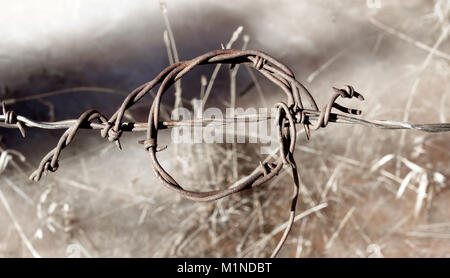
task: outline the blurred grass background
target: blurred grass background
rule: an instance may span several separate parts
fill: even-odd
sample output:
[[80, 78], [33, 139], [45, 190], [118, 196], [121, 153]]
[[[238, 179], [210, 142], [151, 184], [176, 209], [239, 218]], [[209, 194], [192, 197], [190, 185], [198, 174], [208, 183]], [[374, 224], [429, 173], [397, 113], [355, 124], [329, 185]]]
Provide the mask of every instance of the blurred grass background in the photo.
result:
[[[202, 257], [269, 256], [282, 233], [280, 227], [287, 219], [291, 183], [287, 171], [266, 185], [213, 203], [201, 204], [182, 199], [161, 185], [155, 178], [142, 145], [135, 143], [144, 135], [127, 133], [122, 137], [123, 151], [119, 151], [94, 132], [82, 131], [73, 144], [64, 150], [59, 170], [36, 183], [26, 180], [39, 161], [56, 143], [62, 131], [28, 130], [24, 140], [17, 131], [2, 129], [0, 134], [4, 168], [0, 167], [0, 226], [0, 257], [68, 257], [172, 257], [187, 256]], [[367, 100], [358, 107], [363, 110], [362, 118], [400, 120], [422, 123], [449, 122], [450, 43], [448, 36], [450, 17], [450, 3], [442, 0], [384, 1], [241, 1], [237, 3], [213, 1], [167, 1], [167, 12], [181, 60], [189, 59], [227, 43], [235, 29], [243, 25], [243, 31], [232, 47], [241, 48], [247, 36], [248, 48], [265, 51], [290, 66], [320, 104], [328, 100], [332, 86], [353, 85]], [[312, 134], [310, 142], [300, 138], [296, 152], [302, 182], [297, 214], [301, 215], [280, 255], [291, 257], [448, 257], [450, 248], [449, 181], [450, 142], [448, 134], [426, 134], [410, 131], [384, 131], [362, 127], [331, 125]], [[151, 79], [169, 64], [163, 33], [167, 29], [158, 1], [48, 1], [43, 2], [27, 1], [1, 2], [0, 78], [3, 100], [18, 99], [51, 91], [82, 86], [112, 88], [125, 93]], [[169, 146], [160, 159], [183, 185], [198, 190], [225, 187], [232, 179], [234, 166], [228, 145], [198, 145], [182, 146], [190, 151], [186, 155], [174, 154], [169, 131], [160, 135]], [[116, 109], [123, 97], [117, 95], [91, 92], [74, 92], [66, 94], [15, 103], [7, 106], [20, 114], [42, 121], [76, 118], [87, 109], [96, 108], [108, 115]], [[249, 90], [236, 101], [240, 107], [270, 107], [284, 95], [257, 74], [258, 83], [266, 98], [262, 102], [251, 75], [241, 66], [236, 77], [237, 92]], [[210, 80], [213, 67], [201, 67], [182, 80], [183, 97], [188, 101], [201, 93], [201, 75]], [[228, 67], [221, 67], [213, 87], [209, 105], [221, 105], [228, 102], [230, 77]], [[248, 174], [261, 157], [253, 144], [237, 144], [239, 177]], [[150, 96], [128, 116], [145, 121], [151, 101]], [[8, 149], [18, 150], [27, 158], [25, 162], [13, 153], [4, 152]], [[172, 108], [174, 98], [168, 97], [163, 100]], [[186, 166], [186, 160], [197, 162]]]

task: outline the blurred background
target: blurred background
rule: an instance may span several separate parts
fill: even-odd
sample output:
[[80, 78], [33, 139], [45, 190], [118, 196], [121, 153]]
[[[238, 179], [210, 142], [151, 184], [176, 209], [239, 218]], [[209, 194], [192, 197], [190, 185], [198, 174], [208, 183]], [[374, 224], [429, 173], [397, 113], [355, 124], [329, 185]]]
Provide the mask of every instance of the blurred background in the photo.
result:
[[[1, 0], [0, 5], [0, 99], [19, 114], [42, 122], [76, 118], [87, 109], [96, 108], [108, 117], [117, 109], [127, 92], [152, 79], [171, 62], [166, 45], [172, 33], [180, 60], [186, 60], [228, 44], [234, 32], [243, 28], [231, 47], [263, 50], [291, 67], [299, 81], [307, 87], [322, 107], [333, 93], [331, 86], [353, 85], [367, 99], [362, 103], [350, 102], [363, 111], [362, 118], [427, 123], [448, 122], [450, 117], [450, 39], [450, 2], [445, 0], [245, 1], [172, 0], [158, 1], [75, 0], [17, 1]], [[53, 148], [64, 131], [28, 129], [26, 139], [16, 130], [1, 128], [0, 133], [0, 257], [264, 257], [270, 254], [281, 236], [288, 215], [291, 180], [287, 170], [263, 186], [211, 203], [196, 203], [182, 198], [166, 188], [155, 178], [143, 146], [137, 143], [145, 134], [125, 134], [121, 137], [122, 151], [101, 137], [98, 131], [81, 131], [71, 145], [63, 151], [58, 170], [36, 183], [27, 180], [44, 155]], [[297, 207], [298, 218], [281, 253], [280, 257], [448, 257], [450, 248], [450, 134], [426, 134], [414, 131], [388, 131], [359, 126], [332, 124], [313, 133], [310, 142], [300, 135], [295, 155], [301, 176], [301, 194]], [[162, 131], [159, 139], [170, 147], [157, 155], [168, 171], [188, 189], [205, 190], [223, 188], [236, 179], [248, 175], [261, 159], [256, 144], [189, 144], [181, 154], [170, 142], [170, 131]], [[238, 107], [270, 107], [284, 98], [283, 93], [255, 72], [241, 66], [236, 74], [237, 102]], [[214, 66], [202, 66], [190, 73], [181, 82], [185, 108], [211, 82]], [[230, 75], [229, 66], [219, 69], [207, 105], [225, 107], [229, 103]], [[126, 115], [130, 120], [145, 121], [152, 99], [149, 95]], [[168, 96], [163, 99], [169, 109], [173, 107], [174, 97]], [[233, 161], [233, 149], [237, 149], [237, 159]]]

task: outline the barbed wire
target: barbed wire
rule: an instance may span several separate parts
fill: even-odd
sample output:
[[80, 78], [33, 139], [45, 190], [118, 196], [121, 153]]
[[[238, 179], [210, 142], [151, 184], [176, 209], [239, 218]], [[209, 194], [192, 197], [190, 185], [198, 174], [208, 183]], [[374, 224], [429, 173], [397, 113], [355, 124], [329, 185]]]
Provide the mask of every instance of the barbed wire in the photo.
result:
[[[450, 123], [424, 124], [415, 124], [404, 122], [372, 120], [365, 120], [350, 115], [360, 115], [362, 111], [345, 107], [337, 103], [338, 98], [356, 98], [361, 101], [365, 99], [349, 85], [342, 89], [333, 88], [334, 92], [327, 104], [320, 110], [310, 92], [295, 77], [291, 69], [272, 57], [260, 51], [223, 49], [209, 52], [190, 60], [180, 62], [170, 65], [152, 80], [140, 86], [128, 94], [120, 106], [109, 119], [96, 110], [88, 110], [80, 115], [78, 119], [50, 122], [35, 121], [7, 110], [3, 102], [3, 115], [0, 115], [0, 127], [19, 129], [25, 138], [25, 128], [56, 129], [66, 129], [58, 143], [41, 161], [37, 169], [30, 175], [30, 179], [39, 181], [44, 173], [57, 171], [59, 157], [63, 149], [72, 142], [79, 129], [93, 129], [100, 130], [101, 136], [116, 144], [121, 149], [120, 138], [124, 132], [146, 132], [146, 139], [142, 142], [149, 155], [154, 173], [165, 186], [191, 200], [202, 202], [214, 201], [238, 192], [264, 184], [280, 172], [284, 166], [291, 168], [293, 180], [293, 191], [290, 202], [289, 222], [271, 257], [276, 256], [283, 245], [294, 223], [296, 204], [299, 192], [299, 182], [297, 166], [294, 157], [295, 146], [297, 138], [297, 125], [302, 126], [309, 141], [311, 131], [326, 127], [329, 122], [361, 125], [383, 129], [408, 129], [426, 132], [450, 132]], [[158, 146], [158, 130], [183, 126], [204, 126], [212, 124], [224, 125], [235, 121], [259, 121], [273, 119], [277, 127], [278, 147], [278, 157], [270, 154], [264, 161], [260, 161], [255, 169], [250, 174], [224, 189], [201, 192], [186, 190], [160, 165], [156, 153], [167, 148]], [[275, 103], [275, 115], [266, 116], [256, 115], [237, 115], [223, 119], [202, 119], [171, 121], [161, 121], [160, 116], [161, 98], [167, 90], [195, 67], [200, 65], [226, 63], [233, 67], [238, 64], [248, 64], [281, 89], [286, 94], [286, 100]], [[125, 112], [138, 102], [154, 88], [159, 85], [158, 90], [149, 111], [147, 122], [123, 122]], [[303, 97], [312, 108], [304, 108]], [[333, 108], [345, 114], [331, 113]]]
[[[431, 133], [450, 132], [450, 123], [419, 124], [415, 124], [407, 122], [387, 120], [368, 120], [334, 113], [330, 113], [328, 123], [354, 124], [381, 129], [400, 130], [414, 130]], [[197, 126], [202, 127], [214, 125], [226, 125], [231, 123], [248, 122], [257, 122], [271, 120], [276, 116], [253, 114], [245, 114], [241, 115], [237, 114], [231, 117], [226, 117], [222, 119], [214, 118], [201, 118], [190, 120], [181, 120], [159, 121], [160, 130], [188, 126], [196, 127]], [[69, 128], [76, 123], [77, 119], [71, 119], [60, 121], [49, 122], [41, 121], [36, 121], [21, 115], [17, 115], [17, 121], [21, 122], [24, 127], [31, 128], [48, 129], [53, 130]], [[125, 132], [142, 132], [146, 131], [147, 122], [123, 122], [120, 129]], [[315, 121], [320, 113], [312, 110], [304, 109], [305, 115], [308, 121]], [[19, 127], [15, 124], [8, 124], [4, 122], [6, 118], [4, 115], [0, 115], [0, 127], [15, 129]], [[80, 126], [81, 129], [103, 129], [105, 124], [101, 123], [90, 123], [90, 125]]]

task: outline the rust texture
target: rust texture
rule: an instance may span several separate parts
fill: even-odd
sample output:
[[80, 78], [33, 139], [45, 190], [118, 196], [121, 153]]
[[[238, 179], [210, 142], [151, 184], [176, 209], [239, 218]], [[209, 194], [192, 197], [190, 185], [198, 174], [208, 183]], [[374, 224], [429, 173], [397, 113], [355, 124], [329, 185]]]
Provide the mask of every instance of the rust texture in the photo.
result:
[[[295, 77], [293, 72], [286, 66], [274, 58], [260, 51], [250, 50], [241, 50], [223, 49], [209, 52], [190, 60], [184, 61], [170, 65], [152, 80], [140, 86], [128, 94], [120, 106], [109, 119], [96, 110], [89, 110], [81, 114], [77, 120], [68, 120], [56, 122], [36, 122], [18, 115], [12, 111], [8, 111], [3, 104], [3, 113], [0, 117], [3, 122], [0, 127], [18, 128], [25, 137], [24, 127], [55, 129], [67, 128], [55, 148], [50, 151], [42, 160], [37, 169], [30, 175], [30, 179], [39, 181], [44, 173], [57, 171], [58, 167], [58, 160], [62, 150], [70, 144], [80, 128], [100, 129], [101, 136], [116, 144], [121, 149], [120, 138], [124, 131], [146, 131], [146, 138], [143, 142], [145, 149], [148, 153], [154, 173], [165, 186], [191, 200], [201, 202], [214, 201], [244, 190], [253, 188], [263, 184], [270, 180], [282, 170], [284, 165], [292, 170], [292, 192], [288, 224], [281, 239], [271, 255], [276, 256], [286, 239], [294, 221], [296, 204], [299, 192], [299, 182], [297, 165], [294, 159], [294, 154], [297, 137], [297, 127], [302, 127], [308, 140], [310, 136], [310, 131], [325, 127], [330, 122], [361, 124], [372, 127], [388, 129], [414, 129], [426, 132], [445, 132], [450, 131], [450, 124], [446, 123], [418, 125], [400, 122], [378, 121], [370, 121], [331, 112], [333, 108], [348, 114], [359, 115], [361, 111], [347, 108], [336, 103], [338, 98], [356, 98], [360, 100], [364, 100], [363, 96], [355, 91], [353, 87], [348, 85], [343, 89], [334, 88], [334, 93], [327, 104], [320, 110], [310, 92]], [[176, 123], [160, 121], [160, 109], [162, 96], [173, 84], [197, 66], [218, 63], [228, 64], [232, 67], [238, 64], [247, 63], [269, 80], [278, 86], [285, 94], [285, 100], [277, 102], [275, 106], [277, 112], [275, 116], [279, 141], [278, 156], [271, 155], [259, 163], [249, 175], [223, 190], [197, 192], [186, 190], [162, 167], [158, 160], [156, 153], [166, 148], [158, 145], [158, 130], [173, 127]], [[158, 85], [158, 89], [148, 113], [148, 121], [144, 123], [131, 123], [123, 121], [124, 113], [138, 102], [147, 94]], [[311, 108], [305, 108], [304, 104], [308, 104]]]

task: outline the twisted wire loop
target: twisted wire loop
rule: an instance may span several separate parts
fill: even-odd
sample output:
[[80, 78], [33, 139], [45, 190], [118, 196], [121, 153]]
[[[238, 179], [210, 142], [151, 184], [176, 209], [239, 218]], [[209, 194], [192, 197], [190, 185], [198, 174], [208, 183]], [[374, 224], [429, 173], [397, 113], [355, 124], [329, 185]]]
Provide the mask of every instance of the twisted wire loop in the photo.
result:
[[312, 127], [314, 129], [318, 129], [322, 127], [326, 127], [328, 125], [331, 113], [332, 108], [335, 108], [342, 112], [350, 114], [359, 115], [361, 114], [361, 111], [356, 109], [350, 109], [343, 106], [335, 102], [339, 97], [344, 98], [352, 98], [354, 97], [363, 102], [364, 98], [362, 95], [355, 91], [353, 87], [347, 84], [345, 89], [340, 89], [333, 87], [333, 89], [335, 92], [331, 97], [329, 101], [323, 108], [320, 112], [321, 112], [317, 121]]
[[[80, 115], [75, 124], [66, 130], [60, 138], [56, 147], [49, 152], [41, 161], [39, 166], [28, 178], [35, 181], [39, 181], [43, 174], [47, 174], [49, 172], [54, 172], [59, 168], [58, 160], [62, 150], [70, 144], [75, 136], [78, 130], [84, 126], [88, 125], [95, 120], [97, 120], [103, 124], [107, 123], [107, 119], [102, 114], [95, 110], [91, 109], [86, 111]], [[101, 131], [102, 137], [106, 137], [107, 131], [104, 129]], [[105, 127], [109, 127], [106, 124]]]
[[[112, 117], [116, 121], [114, 126], [119, 127], [125, 109], [129, 107], [160, 82], [156, 96], [150, 109], [148, 119], [147, 138], [144, 143], [146, 149], [149, 153], [153, 169], [156, 175], [162, 183], [172, 190], [191, 200], [204, 202], [217, 200], [237, 192], [263, 184], [279, 173], [284, 165], [290, 166], [293, 172], [294, 180], [294, 188], [288, 225], [285, 232], [272, 256], [276, 256], [286, 239], [295, 218], [295, 207], [298, 195], [298, 175], [294, 157], [296, 138], [296, 123], [302, 123], [309, 139], [309, 124], [303, 111], [304, 107], [302, 101], [300, 92], [302, 92], [313, 109], [319, 111], [314, 99], [307, 89], [299, 82], [295, 78], [293, 73], [290, 69], [274, 58], [260, 51], [217, 50], [205, 54], [191, 60], [178, 63], [170, 66], [153, 80], [135, 90], [126, 98], [121, 107]], [[264, 161], [251, 173], [225, 189], [202, 192], [198, 192], [187, 190], [177, 183], [173, 177], [162, 167], [157, 158], [156, 154], [159, 150], [157, 142], [159, 123], [160, 105], [162, 96], [168, 89], [172, 85], [196, 66], [213, 63], [228, 63], [232, 65], [239, 63], [248, 63], [268, 79], [280, 87], [287, 97], [287, 103], [282, 102], [276, 103], [279, 146], [279, 157], [274, 161], [269, 157]], [[321, 122], [328, 122], [329, 112], [338, 96], [345, 97], [352, 97], [358, 94], [350, 86], [347, 90], [340, 91], [321, 113]]]
[[[296, 124], [302, 124], [308, 140], [310, 136], [310, 127], [317, 129], [326, 126], [329, 120], [331, 108], [335, 108], [343, 112], [353, 114], [360, 114], [357, 110], [348, 109], [335, 103], [338, 97], [347, 98], [357, 97], [362, 100], [362, 96], [354, 91], [353, 87], [349, 86], [345, 89], [334, 89], [335, 93], [325, 107], [320, 111], [314, 99], [310, 93], [295, 77], [292, 70], [274, 58], [260, 51], [223, 49], [209, 52], [190, 60], [180, 62], [170, 65], [152, 80], [140, 86], [128, 94], [122, 103], [109, 120], [95, 110], [88, 110], [81, 115], [73, 126], [67, 129], [60, 139], [56, 147], [43, 158], [37, 170], [29, 178], [38, 181], [44, 173], [57, 171], [58, 165], [58, 159], [61, 152], [73, 139], [78, 129], [97, 119], [103, 126], [101, 133], [101, 137], [107, 137], [109, 141], [114, 142], [120, 147], [119, 139], [122, 133], [122, 120], [126, 111], [140, 100], [156, 86], [160, 85], [149, 110], [147, 126], [147, 138], [143, 141], [145, 150], [149, 153], [151, 165], [156, 176], [165, 186], [191, 200], [204, 202], [217, 200], [238, 192], [258, 186], [270, 180], [282, 170], [283, 166], [291, 168], [293, 176], [293, 192], [288, 225], [272, 256], [276, 256], [285, 241], [294, 222], [295, 214], [295, 208], [299, 192], [299, 181], [297, 167], [294, 158], [294, 153], [297, 136]], [[161, 127], [160, 117], [161, 97], [176, 82], [198, 65], [221, 63], [233, 65], [247, 63], [280, 88], [285, 94], [287, 98], [286, 102], [279, 102], [275, 104], [277, 129], [279, 144], [279, 154], [277, 158], [270, 156], [263, 161], [247, 176], [237, 181], [226, 189], [201, 192], [186, 190], [162, 167], [158, 160], [156, 153], [166, 148], [158, 146], [158, 131]], [[306, 113], [302, 101], [303, 96], [311, 107], [316, 114], [320, 113], [317, 121], [313, 126]]]

